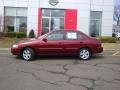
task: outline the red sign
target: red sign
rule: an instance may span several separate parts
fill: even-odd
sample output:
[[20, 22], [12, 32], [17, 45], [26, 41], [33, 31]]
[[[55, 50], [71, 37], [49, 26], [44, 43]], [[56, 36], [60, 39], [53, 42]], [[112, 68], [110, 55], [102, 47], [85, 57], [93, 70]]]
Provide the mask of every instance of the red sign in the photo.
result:
[[72, 9], [69, 9], [65, 10], [65, 29], [70, 30], [76, 30], [77, 28], [77, 10]]

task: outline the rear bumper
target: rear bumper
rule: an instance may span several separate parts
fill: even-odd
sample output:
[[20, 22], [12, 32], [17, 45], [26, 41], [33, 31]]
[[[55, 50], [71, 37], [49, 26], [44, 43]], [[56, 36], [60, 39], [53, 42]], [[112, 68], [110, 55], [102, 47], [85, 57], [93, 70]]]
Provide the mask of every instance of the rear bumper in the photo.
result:
[[97, 47], [95, 51], [93, 52], [96, 53], [102, 53], [103, 51], [103, 47]]

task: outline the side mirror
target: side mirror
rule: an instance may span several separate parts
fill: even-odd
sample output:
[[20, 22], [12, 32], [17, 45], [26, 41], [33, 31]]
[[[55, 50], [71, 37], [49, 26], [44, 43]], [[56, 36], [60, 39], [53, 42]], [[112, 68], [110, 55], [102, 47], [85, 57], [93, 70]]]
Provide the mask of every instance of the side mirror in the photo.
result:
[[47, 42], [47, 39], [45, 38], [43, 38], [42, 41]]

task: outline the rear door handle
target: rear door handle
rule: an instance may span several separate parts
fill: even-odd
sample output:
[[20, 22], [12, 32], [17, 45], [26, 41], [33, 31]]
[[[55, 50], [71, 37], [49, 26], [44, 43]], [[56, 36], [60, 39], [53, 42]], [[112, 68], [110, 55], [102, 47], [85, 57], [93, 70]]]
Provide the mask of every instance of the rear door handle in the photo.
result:
[[81, 40], [80, 44], [84, 43], [82, 42]]

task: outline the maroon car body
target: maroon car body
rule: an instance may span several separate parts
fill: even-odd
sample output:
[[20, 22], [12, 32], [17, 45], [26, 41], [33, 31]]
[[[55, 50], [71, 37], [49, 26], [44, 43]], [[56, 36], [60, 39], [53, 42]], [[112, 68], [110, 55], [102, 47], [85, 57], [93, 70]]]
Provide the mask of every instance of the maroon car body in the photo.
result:
[[[89, 51], [89, 57], [85, 59], [80, 57], [81, 59], [86, 60], [90, 58], [93, 54], [97, 53], [101, 53], [103, 50], [103, 48], [101, 44], [100, 40], [90, 37], [83, 33], [79, 31], [67, 30], [55, 30], [57, 31], [53, 31], [46, 34], [42, 36], [37, 38], [38, 39], [31, 39], [20, 41], [15, 44], [11, 47], [11, 51], [13, 55], [19, 55], [24, 59], [27, 60], [29, 60], [34, 59], [32, 58], [36, 56], [34, 55], [75, 55], [79, 54], [80, 56], [80, 52], [83, 48], [84, 49]], [[26, 50], [29, 50], [24, 52], [24, 50], [28, 49]], [[26, 55], [29, 54], [29, 56], [23, 56]], [[26, 59], [25, 58], [25, 57], [29, 57]], [[84, 50], [83, 53], [85, 52]], [[81, 54], [82, 56], [82, 53]]]

